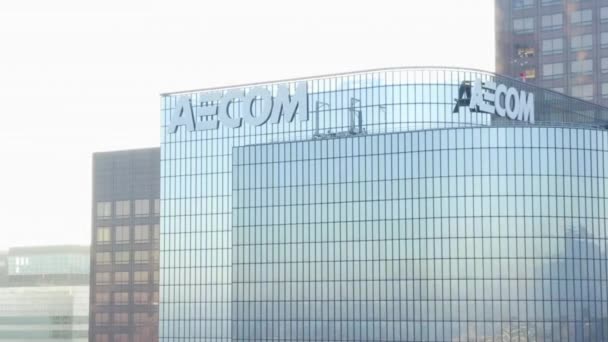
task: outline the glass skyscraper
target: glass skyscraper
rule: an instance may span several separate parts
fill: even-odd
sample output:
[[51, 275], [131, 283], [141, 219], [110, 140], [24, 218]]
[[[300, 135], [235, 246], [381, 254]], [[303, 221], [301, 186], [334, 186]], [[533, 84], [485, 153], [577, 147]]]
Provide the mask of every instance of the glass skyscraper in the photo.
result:
[[[448, 341], [489, 340], [504, 336], [543, 341], [571, 340], [602, 341], [608, 337], [608, 265], [606, 259], [606, 175], [604, 159], [608, 157], [608, 109], [514, 80], [476, 70], [407, 68], [381, 70], [163, 95], [161, 103], [161, 280], [160, 337], [162, 341], [294, 340], [335, 341], [385, 340]], [[523, 105], [526, 93], [533, 107], [532, 120], [515, 112]], [[495, 106], [485, 109], [496, 96]]]
[[592, 129], [535, 128], [468, 128], [373, 135], [238, 147], [233, 155], [233, 278], [233, 339], [245, 341], [294, 340], [445, 341], [496, 338], [515, 328], [525, 340], [604, 341], [602, 321], [608, 318], [606, 297], [605, 210], [604, 192], [607, 184], [602, 164], [608, 143], [608, 133]]

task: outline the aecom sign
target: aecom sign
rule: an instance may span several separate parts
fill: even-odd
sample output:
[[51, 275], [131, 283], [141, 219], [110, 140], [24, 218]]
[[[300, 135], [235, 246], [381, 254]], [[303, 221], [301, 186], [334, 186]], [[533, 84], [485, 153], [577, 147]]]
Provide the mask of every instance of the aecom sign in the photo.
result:
[[455, 107], [452, 113], [458, 113], [460, 107], [468, 107], [471, 112], [494, 114], [503, 117], [507, 117], [512, 120], [517, 120], [527, 122], [534, 123], [535, 119], [535, 109], [534, 94], [522, 90], [520, 91], [513, 87], [507, 87], [506, 85], [489, 81], [483, 82], [478, 78], [472, 85], [470, 81], [463, 81], [459, 89], [459, 96]]
[[[262, 126], [269, 121], [275, 124], [279, 123], [283, 115], [287, 122], [292, 122], [297, 115], [300, 121], [308, 121], [308, 95], [306, 82], [300, 82], [295, 85], [295, 90], [292, 95], [288, 85], [278, 85], [276, 94], [273, 98], [271, 91], [264, 86], [253, 87], [247, 92], [241, 89], [232, 89], [225, 92], [219, 92], [199, 93], [198, 98], [198, 103], [193, 104], [190, 96], [186, 95], [178, 97], [176, 106], [171, 113], [171, 121], [168, 129], [170, 133], [175, 133], [180, 126], [185, 126], [190, 131], [214, 130], [219, 128], [220, 123], [224, 126], [230, 128], [238, 128], [242, 126], [243, 121], [252, 126]], [[458, 114], [460, 107], [467, 107], [471, 112], [486, 113], [520, 121], [534, 123], [535, 119], [535, 109], [534, 94], [498, 83], [477, 79], [474, 83], [467, 81], [462, 82], [453, 112]], [[238, 111], [236, 104], [240, 104]]]
[[[220, 92], [200, 93], [198, 97], [198, 112], [195, 114], [190, 96], [186, 95], [178, 97], [176, 106], [171, 114], [171, 121], [169, 127], [169, 133], [175, 133], [180, 126], [185, 126], [190, 131], [217, 130], [220, 124], [229, 128], [236, 128], [241, 127], [243, 121], [252, 126], [262, 126], [269, 120], [274, 124], [279, 123], [283, 115], [288, 122], [292, 122], [297, 114], [300, 121], [308, 121], [307, 82], [300, 82], [296, 84], [294, 95], [290, 93], [288, 85], [278, 85], [275, 98], [270, 90], [263, 86], [251, 88], [246, 94], [243, 89], [230, 89], [223, 94]], [[235, 103], [240, 103], [240, 111], [236, 111]], [[259, 100], [261, 106], [255, 106]]]

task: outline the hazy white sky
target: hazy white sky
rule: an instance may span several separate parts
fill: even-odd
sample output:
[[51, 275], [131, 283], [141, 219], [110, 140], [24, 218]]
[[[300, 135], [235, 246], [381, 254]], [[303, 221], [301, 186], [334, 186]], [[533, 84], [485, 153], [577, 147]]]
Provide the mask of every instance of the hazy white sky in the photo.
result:
[[0, 221], [0, 249], [22, 245], [89, 243], [91, 219], [91, 153], [98, 151], [159, 146], [159, 93], [171, 91], [393, 66], [441, 65], [494, 70], [494, 22], [493, 1], [487, 0], [297, 1], [273, 0], [126, 1], [103, 1], [26, 0], [0, 2]]

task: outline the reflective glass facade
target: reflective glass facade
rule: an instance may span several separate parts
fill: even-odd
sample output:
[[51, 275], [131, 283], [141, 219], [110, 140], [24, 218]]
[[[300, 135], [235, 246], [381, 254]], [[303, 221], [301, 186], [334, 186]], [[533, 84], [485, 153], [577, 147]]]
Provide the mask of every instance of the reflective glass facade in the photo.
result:
[[554, 128], [470, 128], [375, 135], [250, 146], [235, 149], [233, 156], [233, 239], [232, 262], [233, 340], [345, 341], [471, 341], [500, 340], [506, 334], [524, 341], [606, 341], [608, 324], [606, 237], [606, 210], [608, 135], [606, 131]]
[[[250, 126], [191, 132], [183, 127], [172, 133], [168, 126], [179, 99], [188, 98], [197, 117], [205, 109], [210, 93], [225, 94], [235, 87], [167, 94], [161, 98], [161, 269], [160, 340], [165, 341], [227, 341], [233, 339], [319, 340], [336, 339], [399, 339], [436, 340], [531, 330], [533, 321], [536, 336], [556, 336], [554, 322], [569, 334], [577, 334], [576, 325], [605, 318], [605, 295], [584, 314], [592, 292], [574, 294], [557, 289], [555, 299], [564, 293], [581, 314], [563, 321], [528, 313], [527, 305], [538, 310], [537, 288], [522, 296], [523, 287], [538, 283], [525, 272], [545, 272], [535, 257], [564, 272], [566, 284], [574, 285], [573, 267], [559, 263], [578, 258], [559, 257], [558, 248], [585, 244], [593, 229], [591, 245], [583, 250], [601, 255], [588, 259], [602, 271], [601, 254], [605, 252], [602, 196], [583, 195], [598, 208], [591, 225], [578, 206], [567, 213], [548, 214], [542, 200], [525, 205], [521, 203], [559, 189], [548, 180], [528, 185], [536, 177], [561, 177], [561, 198], [580, 193], [579, 185], [568, 193], [564, 188], [573, 187], [570, 174], [556, 174], [560, 168], [573, 167], [581, 175], [578, 164], [564, 164], [565, 153], [544, 167], [548, 173], [519, 173], [520, 153], [530, 160], [530, 170], [536, 170], [540, 149], [548, 149], [548, 138], [548, 128], [537, 132], [528, 125], [489, 114], [471, 113], [466, 107], [452, 113], [462, 81], [495, 80], [535, 94], [536, 126], [604, 127], [608, 121], [608, 109], [492, 74], [470, 70], [413, 68], [383, 70], [262, 84], [276, 95], [278, 84], [290, 85], [293, 93], [297, 81], [307, 83], [309, 120]], [[603, 131], [591, 129], [581, 131], [560, 129], [560, 144], [551, 148], [595, 158], [596, 174], [588, 179], [603, 180]], [[257, 149], [274, 148], [254, 146], [256, 159], [233, 159], [233, 150], [243, 156], [248, 145], [313, 140], [299, 143], [286, 155], [273, 159], [277, 179], [257, 178], [250, 170], [269, 162], [270, 152], [257, 154]], [[345, 193], [334, 163], [351, 163], [365, 192], [354, 193], [354, 178]], [[319, 183], [332, 184], [332, 205], [310, 195]], [[271, 222], [278, 235], [264, 235], [252, 241], [246, 231], [258, 232], [262, 222]], [[395, 157], [397, 164], [380, 164], [380, 154], [392, 154], [391, 148], [410, 148]], [[281, 207], [275, 196], [295, 196], [291, 190], [310, 196]], [[575, 132], [576, 151], [563, 144], [567, 132]], [[593, 273], [595, 278], [584, 282], [600, 288], [606, 273]], [[356, 165], [353, 152], [333, 150], [349, 144], [359, 146]], [[352, 113], [361, 117], [361, 130], [352, 135]], [[304, 166], [327, 173], [319, 179], [301, 171]], [[527, 255], [537, 242], [549, 244], [539, 255]], [[555, 229], [554, 235], [521, 235], [537, 229]], [[265, 206], [262, 211], [279, 213], [277, 218], [255, 214], [255, 206]], [[411, 169], [408, 177], [398, 174], [400, 158]], [[486, 258], [496, 244], [505, 260]], [[586, 146], [586, 131], [595, 136], [596, 150]], [[434, 170], [435, 157], [445, 161], [447, 170]], [[326, 154], [325, 164], [316, 161], [317, 145]], [[550, 272], [546, 286], [562, 283]], [[339, 211], [343, 204], [335, 200], [348, 201], [351, 212]], [[302, 190], [280, 183], [301, 181]], [[397, 207], [379, 206], [389, 196]], [[404, 181], [408, 192], [392, 195]], [[258, 248], [257, 244], [277, 245], [278, 255], [273, 248]], [[354, 255], [355, 242], [366, 254]], [[382, 188], [374, 173], [384, 173]], [[294, 275], [291, 263], [306, 273]], [[483, 285], [483, 297], [466, 297], [478, 292]], [[513, 251], [522, 240], [531, 245]], [[497, 267], [510, 267], [503, 278]], [[509, 269], [526, 266], [524, 274]], [[359, 144], [366, 139], [372, 140], [364, 149]], [[301, 158], [292, 169], [290, 158]], [[239, 110], [240, 103], [233, 103], [233, 114]], [[269, 277], [270, 285], [255, 277]], [[428, 207], [427, 200], [444, 208]], [[481, 265], [490, 272], [473, 271]], [[351, 263], [342, 272], [342, 261]], [[264, 294], [279, 289], [271, 298]], [[391, 135], [387, 132], [418, 132]], [[384, 137], [397, 137], [388, 144]], [[518, 290], [505, 290], [515, 283]], [[557, 145], [556, 128], [551, 133]], [[559, 299], [555, 309], [563, 310]], [[466, 156], [469, 164], [459, 165]], [[601, 324], [593, 322], [594, 332]], [[448, 303], [451, 311], [442, 312]]]
[[[89, 263], [87, 259], [82, 257], [82, 253], [77, 253], [71, 254], [67, 252], [62, 254], [52, 253], [43, 253], [25, 256], [21, 255], [12, 255], [8, 257], [8, 275], [22, 275], [53, 274], [89, 274]], [[86, 249], [87, 254], [90, 250]]]
[[88, 284], [89, 272], [89, 264], [90, 248], [86, 246], [64, 245], [51, 246], [15, 247], [9, 249], [3, 260], [0, 255], [0, 272], [3, 271], [1, 265], [4, 260], [5, 264], [5, 282], [0, 281], [0, 286], [48, 286], [71, 285], [84, 285]]

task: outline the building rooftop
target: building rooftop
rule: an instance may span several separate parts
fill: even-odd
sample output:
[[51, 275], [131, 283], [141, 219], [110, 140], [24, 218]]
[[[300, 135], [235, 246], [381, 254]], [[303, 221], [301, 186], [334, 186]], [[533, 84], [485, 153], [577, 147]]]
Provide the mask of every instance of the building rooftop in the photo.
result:
[[9, 256], [22, 255], [50, 254], [76, 254], [81, 253], [89, 255], [90, 248], [89, 246], [79, 245], [53, 245], [51, 246], [28, 246], [12, 247], [6, 252]]
[[[462, 124], [462, 114], [471, 114], [462, 112], [453, 116], [451, 111], [459, 97], [459, 88], [465, 83], [470, 84], [478, 79], [484, 82], [491, 81], [511, 87], [534, 95], [536, 124], [547, 125], [574, 125], [604, 128], [608, 127], [608, 107], [584, 100], [545, 88], [511, 77], [477, 69], [433, 66], [429, 67], [403, 67], [383, 68], [324, 75], [225, 86], [164, 93], [160, 95], [168, 98], [174, 96], [194, 96], [199, 93], [225, 91], [237, 88], [245, 88], [261, 86], [270, 88], [278, 84], [285, 83], [308, 82], [309, 110], [311, 112], [316, 99], [325, 100], [332, 97], [351, 96], [357, 92], [366, 93], [372, 89], [382, 89], [383, 94], [392, 94], [385, 99], [373, 98], [361, 99], [360, 107], [382, 107], [387, 115], [398, 121], [408, 120], [408, 117], [398, 117], [391, 113], [392, 108], [396, 103], [400, 106], [429, 104], [446, 105], [446, 113], [439, 113], [442, 124], [449, 123]], [[523, 123], [494, 116], [490, 125], [495, 126], [519, 125]], [[417, 87], [408, 93], [402, 87]], [[335, 111], [340, 103], [334, 103], [330, 110]], [[172, 102], [168, 101], [164, 108], [169, 108]], [[193, 107], [200, 106], [193, 102]], [[381, 125], [390, 124], [382, 121]]]
[[5, 262], [4, 268], [0, 264], [0, 286], [7, 286], [11, 287], [28, 286], [86, 285], [89, 276], [90, 260], [90, 247], [81, 245], [54, 245], [50, 246], [24, 246], [11, 248], [0, 255], [0, 262], [3, 258]]

